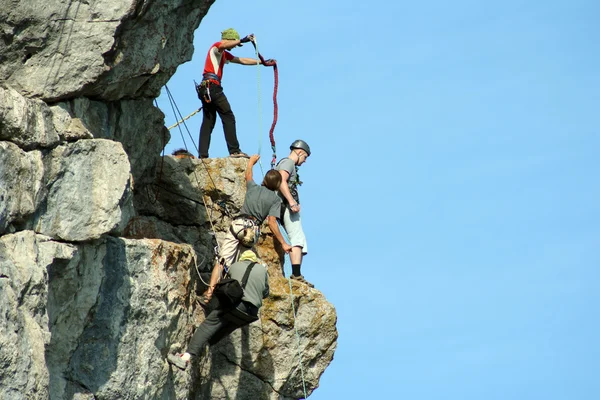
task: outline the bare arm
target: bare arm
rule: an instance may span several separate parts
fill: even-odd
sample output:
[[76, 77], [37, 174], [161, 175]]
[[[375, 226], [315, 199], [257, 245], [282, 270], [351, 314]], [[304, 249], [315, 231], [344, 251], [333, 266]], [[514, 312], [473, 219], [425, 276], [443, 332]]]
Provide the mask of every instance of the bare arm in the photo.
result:
[[245, 173], [245, 178], [246, 182], [252, 181], [253, 179], [253, 167], [260, 158], [259, 154], [255, 154], [249, 159], [247, 167]]
[[292, 247], [286, 242], [281, 233], [278, 226], [276, 217], [272, 216], [267, 216], [267, 220], [269, 227], [277, 240], [279, 241], [282, 246], [283, 250], [287, 253], [289, 253], [290, 252]]
[[245, 65], [254, 65], [261, 64], [260, 60], [255, 59], [253, 58], [235, 57], [229, 62]]
[[281, 170], [279, 171], [282, 177], [282, 182], [280, 186], [280, 193], [282, 193], [285, 198], [290, 206], [294, 205], [296, 203], [291, 194], [288, 183], [289, 178], [290, 174], [287, 171]]
[[208, 289], [205, 294], [205, 295], [209, 300], [211, 298], [214, 290], [215, 285], [219, 282], [222, 275], [223, 269], [223, 265], [218, 262], [216, 262], [214, 266], [212, 271]]

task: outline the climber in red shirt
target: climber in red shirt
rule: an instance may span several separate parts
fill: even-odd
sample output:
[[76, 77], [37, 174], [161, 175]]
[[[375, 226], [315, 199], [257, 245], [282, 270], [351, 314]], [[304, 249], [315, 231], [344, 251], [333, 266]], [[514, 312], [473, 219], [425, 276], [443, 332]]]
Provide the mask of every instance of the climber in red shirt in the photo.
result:
[[244, 153], [240, 149], [236, 133], [235, 117], [221, 85], [224, 65], [230, 62], [245, 65], [254, 65], [261, 64], [260, 59], [236, 57], [228, 51], [247, 42], [254, 41], [254, 35], [250, 34], [241, 39], [237, 31], [231, 28], [221, 32], [221, 41], [214, 43], [210, 48], [206, 58], [201, 85], [196, 86], [197, 93], [202, 103], [203, 111], [203, 120], [200, 131], [199, 140], [199, 158], [208, 158], [211, 135], [216, 122], [216, 114], [218, 113], [221, 119], [229, 153], [231, 157], [249, 157]]

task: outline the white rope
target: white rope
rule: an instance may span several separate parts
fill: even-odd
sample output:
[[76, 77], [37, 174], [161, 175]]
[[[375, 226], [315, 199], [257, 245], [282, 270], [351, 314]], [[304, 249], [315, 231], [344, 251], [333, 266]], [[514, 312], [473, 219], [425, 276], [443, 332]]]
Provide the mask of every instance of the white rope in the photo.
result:
[[[299, 360], [299, 366], [301, 375], [304, 397], [305, 400], [307, 397], [306, 385], [302, 360], [302, 356], [300, 340], [300, 336], [297, 328], [296, 321], [296, 312], [294, 304], [294, 297], [292, 287], [292, 281], [290, 277], [288, 277], [288, 280], [290, 292], [290, 296], [293, 315], [294, 323], [294, 328], [295, 334], [297, 341], [298, 354]], [[289, 238], [286, 231], [282, 227], [278, 220], [278, 222], [280, 231], [284, 237], [284, 238], [289, 243]], [[284, 255], [284, 272], [285, 270], [286, 259]], [[287, 255], [290, 257], [290, 266], [291, 264], [291, 256]], [[290, 273], [291, 276], [291, 270]]]
[[200, 107], [200, 108], [190, 114], [181, 120], [179, 121], [177, 121], [177, 123], [167, 128], [170, 130], [178, 126], [186, 120], [190, 118], [202, 110], [202, 107]]
[[[193, 172], [195, 178], [199, 189], [202, 195], [204, 207], [214, 236], [217, 244], [217, 252], [220, 252], [220, 247], [212, 219], [212, 214], [214, 202], [211, 199], [211, 212], [209, 213], [207, 205], [207, 198], [204, 193], [204, 190], [201, 189], [200, 181], [198, 177], [195, 168]], [[170, 91], [166, 85], [165, 86], [166, 90], [174, 112], [176, 117], [178, 111], [181, 117], [181, 114]], [[186, 117], [181, 120], [188, 133], [197, 152], [198, 152], [198, 148], [189, 131], [185, 123]], [[216, 185], [203, 159], [200, 159], [211, 181], [216, 189]], [[183, 131], [179, 128], [183, 140], [184, 146], [189, 153], [189, 150], [186, 142], [183, 136]]]
[[[260, 73], [261, 67], [258, 48], [258, 43], [255, 36], [254, 40], [256, 57], [257, 63], [257, 82], [258, 104], [258, 154], [261, 155], [262, 147], [262, 130], [263, 126], [262, 115], [262, 105], [261, 86]], [[264, 177], [264, 173], [261, 160], [259, 158], [259, 164], [261, 171], [261, 173]]]
[[[193, 259], [198, 276], [203, 283], [204, 285], [209, 286], [209, 283], [205, 282], [202, 277], [199, 270], [196, 256], [197, 256], [196, 252], [194, 251], [193, 255]], [[202, 263], [204, 262], [206, 258], [203, 255], [203, 259]]]

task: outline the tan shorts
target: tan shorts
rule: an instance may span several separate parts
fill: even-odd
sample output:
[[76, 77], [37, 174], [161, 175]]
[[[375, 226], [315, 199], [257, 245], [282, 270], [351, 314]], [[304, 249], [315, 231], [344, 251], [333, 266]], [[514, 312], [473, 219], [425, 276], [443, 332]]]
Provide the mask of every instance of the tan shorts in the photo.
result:
[[[248, 226], [244, 219], [239, 218], [233, 220], [227, 232], [223, 241], [220, 245], [220, 257], [225, 259], [225, 265], [230, 266], [237, 261], [242, 251], [248, 248], [241, 245], [239, 241], [232, 231], [239, 232]], [[255, 237], [258, 238], [258, 227], [255, 227], [256, 231]]]

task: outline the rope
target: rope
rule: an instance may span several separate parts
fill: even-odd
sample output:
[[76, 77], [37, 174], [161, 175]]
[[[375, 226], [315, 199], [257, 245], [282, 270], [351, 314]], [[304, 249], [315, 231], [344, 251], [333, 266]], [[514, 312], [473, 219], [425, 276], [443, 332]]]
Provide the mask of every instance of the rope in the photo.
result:
[[[203, 284], [207, 286], [207, 287], [210, 286], [202, 277], [199, 270], [197, 261], [196, 257], [196, 253], [194, 252], [193, 258], [195, 266], [196, 271], [200, 280], [201, 280]], [[207, 259], [203, 256], [202, 256], [203, 260], [202, 259], [201, 266], [206, 260]]]
[[278, 105], [277, 101], [278, 83], [278, 68], [276, 62], [273, 66], [274, 76], [274, 90], [273, 94], [274, 114], [273, 122], [272, 123], [269, 134], [270, 141], [273, 154], [272, 155], [271, 168], [274, 169], [276, 162], [277, 158], [276, 151], [276, 145], [274, 137], [274, 130], [277, 123], [278, 117]]
[[297, 341], [298, 353], [299, 361], [299, 365], [301, 373], [302, 384], [304, 396], [305, 400], [307, 397], [306, 384], [305, 379], [302, 358], [302, 354], [301, 350], [300, 337], [296, 324], [296, 313], [294, 303], [294, 298], [292, 290], [292, 286], [291, 279], [288, 279], [290, 291], [291, 300], [291, 304], [294, 317], [294, 328], [295, 334]]
[[202, 201], [197, 200], [181, 194], [171, 190], [166, 187], [160, 185], [155, 183], [151, 183], [151, 185], [157, 186], [156, 187], [174, 195], [190, 201], [200, 205], [204, 205], [206, 204]]
[[[305, 400], [307, 397], [306, 384], [302, 359], [302, 354], [300, 340], [300, 336], [296, 324], [296, 312], [294, 304], [294, 298], [291, 279], [288, 279], [293, 318], [294, 318], [294, 329], [297, 342], [299, 362], [304, 396]], [[276, 160], [276, 147], [273, 134], [275, 126], [277, 122], [278, 112], [276, 96], [277, 96], [278, 80], [277, 66], [275, 62], [273, 65], [274, 69], [275, 81], [273, 100], [274, 100], [274, 119], [269, 134], [270, 139], [273, 152], [273, 159], [271, 163], [273, 168]], [[185, 122], [185, 120], [201, 110], [201, 108], [196, 111], [185, 118], [183, 118], [167, 85], [165, 85], [169, 100], [175, 116], [178, 114], [181, 119], [177, 124], [173, 125], [170, 129], [183, 123], [197, 152], [198, 149]], [[204, 193], [200, 188], [203, 199], [203, 204], [209, 220], [213, 234], [217, 243], [217, 254], [220, 248], [212, 220], [212, 215], [214, 203], [211, 200], [211, 211], [209, 214]], [[200, 159], [214, 187], [216, 186], [208, 168], [205, 163], [204, 159]], [[185, 141], [181, 127], [179, 127], [180, 132], [185, 148], [189, 153], [189, 150]], [[258, 51], [257, 46], [253, 43], [256, 49], [256, 53], [264, 65], [265, 60]], [[284, 229], [280, 229], [286, 241], [290, 241]], [[200, 182], [195, 170], [193, 170], [199, 189], [200, 187]], [[202, 279], [198, 270], [196, 259], [194, 258], [196, 269], [200, 279]], [[284, 259], [284, 271], [285, 269], [285, 257]]]
[[186, 120], [190, 118], [202, 110], [202, 107], [200, 107], [200, 108], [190, 114], [184, 118], [178, 121], [177, 122], [177, 123], [167, 128], [170, 130], [178, 126]]
[[273, 94], [274, 114], [273, 121], [269, 133], [269, 137], [273, 153], [272, 157], [271, 166], [272, 170], [275, 166], [277, 157], [276, 154], [276, 145], [274, 137], [274, 133], [275, 127], [277, 123], [278, 117], [278, 105], [277, 101], [278, 85], [278, 69], [276, 61], [265, 65], [265, 59], [259, 52], [256, 44], [253, 42], [257, 56], [264, 65], [269, 66], [273, 66], [274, 76], [274, 90]]
[[[214, 236], [217, 244], [216, 248], [218, 254], [220, 251], [220, 246], [216, 235], [216, 231], [213, 224], [212, 219], [214, 202], [211, 201], [211, 209], [210, 214], [206, 203], [206, 197], [203, 190], [199, 188], [201, 188], [200, 181], [194, 168], [193, 173], [202, 196], [206, 213]], [[197, 152], [198, 152], [198, 148], [195, 143], [188, 128], [184, 118], [183, 118], [167, 85], [164, 85], [172, 108], [176, 118], [178, 113], [180, 118], [182, 118], [182, 122]], [[203, 159], [200, 159], [214, 187], [216, 188], [216, 185]], [[189, 150], [182, 131], [180, 126], [179, 129], [185, 148], [189, 153]]]
[[[262, 103], [260, 74], [261, 64], [257, 62], [257, 82], [258, 104], [258, 154], [261, 155], [262, 145], [262, 129], [263, 124], [262, 107]], [[259, 58], [258, 45], [256, 39], [252, 42], [254, 46], [257, 59]], [[264, 177], [264, 173], [261, 160], [259, 158], [259, 164], [261, 171], [261, 173]]]
[[[300, 342], [300, 336], [296, 324], [296, 312], [294, 304], [294, 297], [292, 287], [292, 279], [288, 278], [290, 293], [291, 305], [293, 314], [294, 322], [294, 329], [297, 342], [298, 353], [299, 361], [299, 366], [301, 375], [304, 397], [305, 400], [307, 397], [306, 385], [302, 360], [302, 354]], [[278, 222], [280, 231], [284, 237], [287, 242], [290, 242], [289, 238], [286, 232]], [[284, 273], [285, 271], [286, 259], [284, 255]], [[290, 265], [291, 263], [291, 257], [290, 259]], [[290, 273], [291, 276], [291, 270]]]
[[[181, 122], [182, 122], [195, 149], [197, 154], [199, 154], [199, 149], [194, 140], [185, 122], [187, 118], [183, 118]], [[200, 158], [201, 161], [214, 188], [216, 188], [216, 185], [204, 160], [204, 159]], [[181, 113], [174, 100], [169, 90], [167, 86], [165, 85], [169, 97], [173, 99], [172, 102], [177, 110], [181, 118]], [[181, 128], [179, 128], [185, 148], [189, 152], [188, 148], [182, 133]], [[199, 180], [194, 169], [194, 174], [197, 181], [199, 188], [200, 186]], [[202, 108], [201, 106], [196, 112], [200, 111]], [[215, 203], [211, 201], [211, 211], [212, 209], [212, 204]], [[189, 115], [193, 115], [193, 113]], [[211, 223], [212, 226], [212, 220]]]

